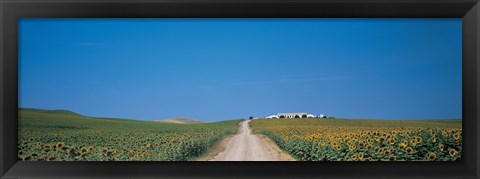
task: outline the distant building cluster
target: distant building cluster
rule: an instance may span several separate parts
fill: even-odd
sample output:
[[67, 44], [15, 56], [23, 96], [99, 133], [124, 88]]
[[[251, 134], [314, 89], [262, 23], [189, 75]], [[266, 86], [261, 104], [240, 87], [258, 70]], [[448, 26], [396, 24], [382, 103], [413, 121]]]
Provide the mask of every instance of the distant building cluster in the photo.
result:
[[321, 114], [317, 116], [315, 115], [302, 112], [298, 112], [296, 113], [278, 113], [274, 115], [267, 116], [264, 118], [270, 118], [268, 119], [275, 118], [325, 118], [327, 117], [323, 114]]

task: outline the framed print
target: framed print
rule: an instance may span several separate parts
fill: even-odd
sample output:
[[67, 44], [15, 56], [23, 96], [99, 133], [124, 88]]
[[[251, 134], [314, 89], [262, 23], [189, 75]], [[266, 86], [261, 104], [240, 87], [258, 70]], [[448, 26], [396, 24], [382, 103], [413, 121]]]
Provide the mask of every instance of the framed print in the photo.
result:
[[71, 1], [3, 1], [1, 5], [2, 16], [1, 95], [1, 174], [3, 178], [110, 178], [124, 177], [185, 178], [204, 177], [213, 178], [259, 177], [278, 178], [399, 178], [422, 177], [445, 178], [478, 178], [478, 114], [479, 8], [478, 1], [360, 1], [195, 1]]

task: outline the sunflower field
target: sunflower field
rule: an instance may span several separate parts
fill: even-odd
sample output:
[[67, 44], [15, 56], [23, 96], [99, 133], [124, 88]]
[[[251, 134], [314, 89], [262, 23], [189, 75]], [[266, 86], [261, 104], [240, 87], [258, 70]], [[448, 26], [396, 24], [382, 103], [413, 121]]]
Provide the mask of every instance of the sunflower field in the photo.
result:
[[250, 124], [255, 133], [263, 134], [270, 138], [281, 148], [299, 160], [306, 161], [454, 161], [461, 158], [462, 150], [462, 135], [461, 120], [407, 121], [365, 120], [337, 119], [300, 119], [266, 119], [254, 120]]
[[21, 110], [19, 116], [18, 159], [28, 161], [179, 161], [192, 160], [206, 152], [208, 148], [226, 136], [237, 133], [239, 120], [235, 120], [211, 123], [189, 124], [177, 124], [128, 120], [122, 119], [92, 118], [62, 111]]

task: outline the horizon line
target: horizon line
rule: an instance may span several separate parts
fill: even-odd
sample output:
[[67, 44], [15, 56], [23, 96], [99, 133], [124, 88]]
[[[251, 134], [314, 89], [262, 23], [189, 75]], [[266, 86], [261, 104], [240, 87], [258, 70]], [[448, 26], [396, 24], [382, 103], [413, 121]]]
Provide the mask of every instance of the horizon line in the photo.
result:
[[[82, 114], [71, 110], [65, 109], [47, 109], [41, 108], [23, 107], [19, 107], [17, 108], [18, 110], [25, 109], [41, 110], [50, 111], [56, 111], [60, 110], [72, 112], [85, 117], [96, 118], [100, 118], [121, 119], [129, 120], [144, 121], [157, 121], [166, 120], [174, 118], [186, 118], [193, 119], [199, 121], [205, 121], [207, 120], [203, 120], [189, 117], [172, 117], [164, 119], [149, 119], [151, 120], [145, 119], [130, 118], [118, 117], [111, 117], [91, 116]], [[359, 120], [378, 120], [393, 121], [414, 120], [418, 121], [422, 120], [426, 121], [431, 120], [463, 120], [463, 118], [461, 117], [447, 118], [441, 118], [419, 119], [390, 119], [368, 118], [357, 118], [341, 117], [337, 117], [331, 116], [333, 117], [323, 118], [326, 119], [338, 119]], [[249, 120], [245, 118], [238, 118], [234, 119], [229, 119], [212, 121], [215, 122], [225, 121], [232, 120]], [[308, 118], [283, 118], [286, 119], [310, 119]], [[262, 117], [260, 118], [255, 118], [258, 119], [267, 119], [266, 117]], [[314, 118], [309, 118], [312, 119], [316, 119]], [[280, 119], [282, 118], [278, 118], [276, 119]]]

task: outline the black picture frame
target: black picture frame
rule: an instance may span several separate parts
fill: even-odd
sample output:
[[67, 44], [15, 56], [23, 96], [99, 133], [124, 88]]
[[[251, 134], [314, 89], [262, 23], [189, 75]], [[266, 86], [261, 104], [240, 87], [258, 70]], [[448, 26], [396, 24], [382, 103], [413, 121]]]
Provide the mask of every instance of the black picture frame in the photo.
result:
[[[1, 43], [0, 58], [0, 174], [1, 178], [151, 178], [291, 178], [476, 178], [480, 178], [479, 161], [480, 144], [479, 139], [479, 109], [480, 91], [479, 87], [480, 67], [480, 4], [478, 0], [339, 0], [182, 0], [95, 0], [0, 0], [0, 12], [1, 26], [0, 39]], [[426, 17], [430, 18], [451, 17], [463, 18], [462, 33], [463, 84], [462, 88], [463, 122], [463, 155], [461, 160], [454, 162], [27, 162], [17, 161], [18, 59], [18, 18], [25, 17], [103, 17], [107, 18], [142, 17], [213, 17], [217, 18], [260, 17], [266, 18], [281, 17], [297, 18], [302, 17], [373, 17], [377, 18], [396, 17]]]

